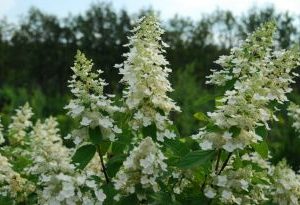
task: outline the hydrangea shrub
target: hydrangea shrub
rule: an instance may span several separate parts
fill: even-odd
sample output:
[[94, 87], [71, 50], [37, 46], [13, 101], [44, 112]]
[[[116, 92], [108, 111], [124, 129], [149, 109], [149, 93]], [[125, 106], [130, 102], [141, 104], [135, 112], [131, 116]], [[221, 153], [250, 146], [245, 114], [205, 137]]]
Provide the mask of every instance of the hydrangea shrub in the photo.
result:
[[[103, 93], [107, 83], [101, 78], [102, 70], [93, 68], [93, 62], [87, 59], [84, 54], [78, 51], [72, 68], [73, 74], [68, 83], [73, 97], [65, 108], [68, 114], [74, 121], [76, 127], [66, 136], [61, 136], [56, 119], [52, 117], [42, 120], [32, 121], [33, 112], [28, 103], [17, 109], [7, 128], [0, 123], [0, 204], [9, 205], [19, 204], [76, 205], [83, 204], [90, 205], [176, 204], [264, 204], [295, 205], [300, 204], [300, 175], [291, 169], [284, 160], [275, 166], [269, 161], [273, 154], [269, 152], [266, 138], [272, 121], [278, 121], [276, 114], [283, 105], [289, 102], [287, 95], [292, 91], [291, 86], [297, 76], [296, 69], [300, 64], [300, 53], [297, 47], [286, 50], [277, 50], [273, 40], [276, 29], [275, 23], [269, 22], [260, 27], [236, 48], [232, 48], [229, 55], [220, 57], [216, 62], [222, 69], [212, 71], [206, 83], [225, 87], [225, 94], [217, 98], [215, 110], [207, 113], [197, 112], [194, 116], [204, 124], [193, 136], [182, 137], [173, 122], [170, 113], [175, 112], [180, 115], [180, 107], [167, 95], [173, 90], [168, 78], [171, 70], [164, 56], [167, 45], [162, 39], [163, 30], [154, 14], [139, 19], [126, 46], [130, 51], [124, 55], [124, 62], [115, 66], [122, 78], [120, 82], [125, 87], [121, 97]], [[288, 114], [294, 121], [293, 126], [298, 133], [300, 129], [300, 106], [291, 103], [288, 108]], [[66, 146], [63, 139], [71, 141], [73, 146]]]

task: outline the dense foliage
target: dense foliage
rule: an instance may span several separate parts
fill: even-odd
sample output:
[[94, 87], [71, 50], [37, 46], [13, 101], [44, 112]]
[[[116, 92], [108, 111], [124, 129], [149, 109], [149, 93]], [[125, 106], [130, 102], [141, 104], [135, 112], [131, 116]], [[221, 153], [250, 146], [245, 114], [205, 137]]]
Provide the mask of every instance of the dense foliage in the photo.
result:
[[[299, 133], [300, 107], [290, 102], [288, 96], [292, 91], [291, 87], [298, 75], [296, 71], [300, 64], [300, 52], [297, 46], [280, 50], [275, 43], [276, 25], [273, 21], [265, 23], [258, 28], [237, 46], [231, 49], [229, 55], [222, 55], [216, 62], [219, 66], [208, 77], [206, 83], [223, 87], [225, 91], [215, 98], [215, 109], [206, 113], [198, 112], [193, 116], [203, 124], [195, 135], [183, 136], [171, 117], [180, 116], [182, 111], [178, 105], [169, 95], [173, 90], [168, 78], [171, 70], [165, 56], [166, 50], [169, 46], [162, 38], [163, 30], [154, 14], [150, 13], [145, 17], [140, 18], [130, 35], [124, 62], [114, 66], [121, 76], [122, 93], [116, 96], [103, 91], [109, 84], [101, 77], [105, 73], [100, 69], [94, 70], [92, 61], [87, 59], [83, 53], [77, 51], [72, 69], [73, 74], [68, 82], [72, 96], [65, 108], [72, 119], [72, 130], [62, 138], [55, 118], [50, 117], [45, 120], [32, 120], [33, 112], [28, 103], [17, 109], [8, 126], [0, 126], [0, 158], [0, 204], [110, 204], [269, 204], [296, 205], [300, 203], [300, 175], [296, 172], [283, 160], [275, 164], [271, 162], [272, 154], [268, 148], [267, 134], [271, 132], [271, 123], [279, 123], [278, 113], [286, 108], [293, 122], [292, 126]], [[64, 138], [68, 146], [63, 143]]]

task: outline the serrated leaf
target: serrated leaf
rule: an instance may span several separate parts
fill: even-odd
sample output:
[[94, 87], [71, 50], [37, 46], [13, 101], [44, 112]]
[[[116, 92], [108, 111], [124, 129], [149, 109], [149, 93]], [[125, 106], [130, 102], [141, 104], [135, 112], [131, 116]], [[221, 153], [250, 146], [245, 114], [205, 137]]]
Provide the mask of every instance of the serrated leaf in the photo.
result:
[[187, 169], [192, 168], [194, 168], [200, 166], [206, 166], [211, 164], [213, 159], [215, 155], [215, 151], [213, 151], [209, 150], [209, 151], [198, 150], [189, 153], [180, 160], [177, 165], [178, 167]]
[[96, 147], [92, 144], [86, 144], [88, 145], [84, 145], [78, 148], [72, 158], [72, 163], [75, 164], [76, 168], [81, 170], [85, 168], [90, 161], [91, 161], [94, 156], [96, 152]]
[[204, 122], [209, 122], [210, 119], [203, 113], [202, 112], [198, 112], [193, 115], [197, 120]]
[[268, 157], [268, 146], [266, 142], [264, 141], [260, 142], [262, 143], [252, 144], [252, 146], [257, 153], [261, 155], [262, 158], [267, 159]]

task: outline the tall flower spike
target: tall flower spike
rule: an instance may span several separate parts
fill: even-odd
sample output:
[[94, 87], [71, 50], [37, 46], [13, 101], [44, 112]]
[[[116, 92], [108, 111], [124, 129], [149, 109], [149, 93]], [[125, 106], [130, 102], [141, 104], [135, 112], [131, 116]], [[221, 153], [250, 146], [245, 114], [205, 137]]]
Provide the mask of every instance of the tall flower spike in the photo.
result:
[[39, 180], [38, 185], [41, 186], [37, 192], [38, 204], [65, 204], [67, 205], [82, 204], [86, 205], [91, 204], [102, 204], [106, 197], [99, 185], [92, 177], [98, 174], [99, 172], [95, 173], [92, 169], [87, 169], [80, 171], [76, 171], [74, 166], [71, 162], [71, 157], [72, 151], [63, 145], [60, 135], [59, 135], [57, 126], [58, 124], [54, 118], [50, 117], [43, 123], [39, 121], [36, 123], [31, 134], [33, 138], [32, 149], [35, 150], [32, 154], [32, 166], [27, 169], [28, 174], [35, 175]]
[[[74, 97], [70, 102], [65, 108], [69, 110], [68, 114], [75, 118], [79, 118], [82, 127], [89, 127], [94, 128], [100, 126], [101, 129], [105, 138], [109, 138], [111, 141], [115, 141], [115, 133], [120, 133], [121, 131], [115, 124], [114, 120], [109, 116], [114, 112], [119, 110], [119, 108], [112, 105], [112, 100], [108, 97], [103, 94], [103, 90], [105, 85], [107, 85], [105, 81], [98, 76], [103, 72], [99, 69], [96, 74], [92, 70], [93, 65], [92, 61], [87, 59], [79, 50], [75, 57], [75, 61], [74, 66], [70, 69], [72, 69], [74, 73], [71, 80], [69, 82], [69, 86]], [[84, 141], [84, 139], [78, 139], [75, 141], [79, 142]]]
[[33, 115], [32, 109], [27, 102], [25, 105], [16, 110], [16, 115], [12, 117], [13, 122], [9, 125], [8, 130], [8, 134], [10, 143], [13, 145], [19, 144], [23, 144], [24, 142], [24, 138], [26, 135], [26, 129], [27, 129], [32, 126], [32, 122], [30, 120]]
[[[225, 95], [219, 100], [219, 104], [214, 112], [209, 112], [208, 115], [212, 123], [222, 131], [210, 131], [205, 128], [201, 129], [198, 135], [192, 136], [196, 139], [199, 139], [202, 149], [208, 149], [223, 148], [229, 152], [232, 152], [237, 149], [242, 149], [247, 146], [263, 139], [255, 133], [255, 128], [259, 126], [264, 126], [269, 129], [268, 122], [273, 119], [277, 120], [273, 110], [268, 106], [271, 101], [282, 104], [283, 102], [288, 101], [286, 94], [291, 92], [290, 85], [294, 82], [293, 77], [297, 75], [291, 71], [299, 65], [300, 54], [298, 49], [271, 51], [272, 37], [276, 26], [272, 23], [267, 23], [260, 28], [246, 39], [245, 43], [240, 47], [231, 50], [231, 55], [225, 57], [221, 57], [217, 62], [224, 68], [212, 74], [208, 83], [223, 85], [229, 80], [233, 80], [233, 89], [226, 91]], [[231, 130], [239, 130], [237, 133]]]
[[146, 127], [153, 123], [155, 123], [158, 129], [158, 140], [162, 142], [164, 137], [168, 138], [172, 138], [175, 136], [169, 132], [164, 132], [167, 125], [173, 123], [167, 118], [171, 110], [180, 111], [180, 109], [171, 98], [167, 97], [167, 93], [172, 91], [171, 85], [167, 78], [171, 71], [168, 67], [168, 62], [163, 55], [165, 51], [164, 49], [168, 45], [162, 41], [161, 36], [164, 32], [160, 27], [159, 23], [154, 15], [150, 15], [139, 19], [138, 26], [133, 29], [133, 36], [129, 38], [129, 42], [126, 46], [130, 48], [129, 53], [123, 55], [126, 57], [125, 63], [114, 66], [120, 69], [120, 74], [123, 75], [121, 82], [126, 84], [127, 88], [124, 92], [124, 96], [126, 99], [126, 105], [130, 111], [134, 112], [133, 118], [131, 122], [133, 128], [137, 130], [142, 127]]

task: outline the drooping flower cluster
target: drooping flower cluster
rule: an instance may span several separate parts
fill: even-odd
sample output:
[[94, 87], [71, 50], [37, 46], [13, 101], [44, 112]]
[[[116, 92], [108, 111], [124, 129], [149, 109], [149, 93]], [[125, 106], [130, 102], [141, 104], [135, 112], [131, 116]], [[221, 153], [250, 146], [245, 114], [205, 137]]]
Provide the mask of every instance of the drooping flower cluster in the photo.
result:
[[285, 161], [282, 161], [277, 165], [272, 173], [272, 175], [275, 179], [274, 183], [272, 187], [273, 188], [272, 195], [273, 202], [282, 205], [296, 205], [300, 204], [300, 175], [295, 173], [292, 169], [288, 167]]
[[299, 133], [300, 131], [300, 106], [293, 103], [292, 102], [288, 108], [288, 114], [294, 121], [292, 125], [292, 126], [296, 131], [297, 132]]
[[32, 126], [32, 122], [30, 120], [33, 115], [32, 109], [27, 102], [25, 105], [16, 110], [16, 115], [12, 117], [13, 122], [9, 125], [8, 133], [9, 137], [9, 140], [10, 144], [15, 145], [23, 144], [24, 142], [24, 138], [26, 135], [26, 129], [27, 129]]
[[150, 15], [140, 19], [138, 26], [133, 29], [133, 36], [129, 38], [130, 42], [126, 46], [130, 49], [129, 53], [123, 55], [127, 58], [124, 63], [115, 66], [120, 69], [120, 74], [124, 76], [121, 81], [125, 83], [127, 87], [124, 92], [125, 102], [128, 109], [133, 112], [133, 116], [131, 120], [131, 127], [136, 130], [142, 127], [146, 127], [154, 123], [158, 129], [157, 136], [158, 141], [162, 141], [166, 138], [174, 138], [175, 134], [169, 131], [166, 131], [167, 126], [173, 123], [167, 118], [171, 110], [180, 111], [180, 108], [176, 105], [172, 99], [167, 96], [167, 93], [172, 91], [171, 85], [167, 78], [171, 70], [167, 67], [169, 63], [163, 56], [164, 48], [168, 46], [162, 41], [161, 36], [164, 32], [160, 27], [159, 23], [154, 15]]
[[[208, 115], [212, 123], [221, 130], [217, 132], [212, 132], [208, 129], [204, 128], [200, 130], [199, 134], [192, 137], [198, 139], [202, 149], [215, 149], [222, 148], [229, 152], [232, 152], [237, 149], [242, 149], [248, 145], [262, 140], [261, 136], [255, 134], [255, 127], [264, 126], [269, 129], [268, 122], [271, 120], [278, 120], [274, 114], [274, 110], [267, 106], [272, 102], [282, 103], [288, 101], [286, 94], [292, 91], [290, 84], [294, 82], [293, 77], [298, 75], [292, 71], [300, 64], [300, 55], [297, 49], [274, 51], [271, 50], [272, 44], [272, 35], [276, 29], [274, 23], [267, 23], [258, 29], [254, 34], [250, 35], [240, 47], [232, 49], [230, 55], [222, 57], [215, 62], [221, 65], [223, 69], [219, 71], [215, 71], [210, 77], [208, 83], [223, 85], [226, 83], [233, 83], [233, 89], [226, 91], [224, 97], [218, 100], [218, 106], [214, 112], [209, 112]], [[231, 129], [240, 130], [236, 135]]]
[[75, 170], [75, 166], [71, 163], [71, 150], [63, 146], [60, 134], [58, 134], [57, 123], [54, 118], [47, 118], [43, 124], [39, 120], [34, 127], [32, 134], [33, 140], [32, 146], [34, 151], [32, 154], [33, 165], [26, 170], [29, 174], [38, 176], [39, 181], [38, 184], [41, 189], [37, 192], [38, 196], [38, 204], [65, 204], [69, 205], [78, 204], [102, 204], [106, 197], [99, 185], [91, 176], [99, 175], [99, 172], [96, 173], [92, 170], [87, 169], [82, 171]]
[[[101, 70], [97, 70], [97, 73], [93, 72], [92, 69], [93, 65], [92, 61], [87, 59], [82, 53], [78, 51], [76, 56], [74, 65], [72, 69], [74, 73], [71, 80], [69, 82], [69, 86], [74, 97], [70, 102], [65, 108], [69, 110], [68, 114], [70, 114], [73, 118], [77, 118], [80, 120], [80, 124], [82, 128], [90, 127], [94, 128], [98, 126], [100, 127], [103, 133], [103, 137], [112, 141], [116, 140], [115, 139], [115, 133], [120, 133], [121, 131], [115, 124], [114, 120], [109, 116], [116, 111], [121, 110], [117, 107], [112, 105], [111, 97], [114, 95], [106, 96], [103, 93], [104, 86], [106, 85], [105, 81], [98, 76], [103, 72]], [[75, 137], [74, 141], [78, 144], [79, 143], [83, 142], [86, 135], [82, 135], [79, 137]]]
[[29, 194], [35, 191], [35, 186], [29, 181], [24, 178], [18, 173], [13, 170], [12, 167], [7, 158], [0, 154], [0, 197], [7, 197], [15, 199], [17, 203], [18, 202], [25, 200]]
[[159, 191], [160, 188], [157, 179], [161, 177], [166, 170], [167, 169], [167, 165], [164, 161], [166, 158], [160, 150], [158, 146], [150, 137], [147, 137], [142, 140], [140, 144], [134, 148], [124, 162], [120, 170], [114, 179], [114, 186], [116, 190], [121, 190], [124, 195], [139, 192], [136, 188], [137, 185], [141, 185], [143, 189], [147, 189], [152, 190], [155, 192]]

